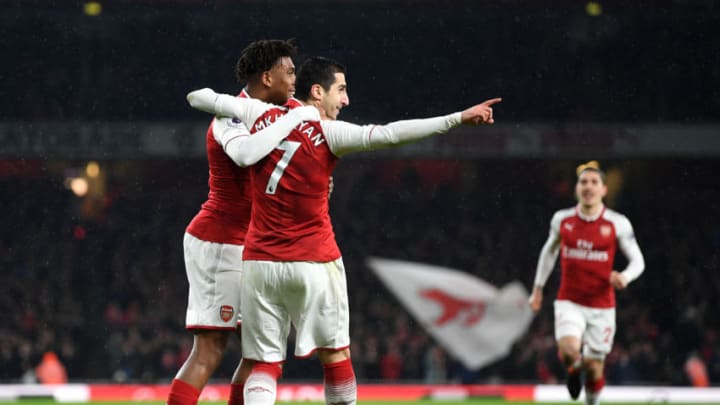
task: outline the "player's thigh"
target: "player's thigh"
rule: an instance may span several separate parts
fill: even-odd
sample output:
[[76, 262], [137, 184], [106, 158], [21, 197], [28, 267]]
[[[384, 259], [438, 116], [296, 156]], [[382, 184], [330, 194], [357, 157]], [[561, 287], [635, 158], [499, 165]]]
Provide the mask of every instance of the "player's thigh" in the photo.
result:
[[341, 350], [346, 348], [350, 345], [349, 328], [349, 307], [345, 269], [341, 258], [332, 262], [323, 263], [309, 262], [296, 262], [292, 264], [294, 268], [293, 275], [299, 291], [301, 285], [305, 294], [291, 294], [286, 296], [286, 304], [291, 313], [291, 317], [296, 329], [296, 339], [295, 356], [304, 357], [308, 356], [318, 349]]
[[580, 340], [582, 337], [586, 327], [586, 322], [580, 306], [570, 301], [564, 300], [556, 300], [554, 303], [554, 317], [555, 337], [556, 341], [560, 341], [561, 338], [572, 336]]
[[215, 243], [201, 240], [187, 233], [184, 237], [184, 253], [186, 273], [189, 285], [188, 304], [186, 316], [186, 327], [190, 329], [197, 328], [214, 328], [231, 330], [235, 328], [240, 316], [242, 265], [242, 255], [243, 247], [239, 245]]
[[282, 361], [286, 358], [286, 343], [290, 328], [290, 316], [283, 302], [283, 297], [288, 293], [286, 283], [286, 272], [282, 263], [263, 261], [245, 261], [242, 288], [242, 308], [243, 312], [242, 335], [242, 349], [244, 358], [270, 363]]
[[235, 331], [226, 330], [198, 329], [193, 331], [194, 335], [193, 350], [193, 354], [203, 357], [209, 356], [214, 357], [221, 357], [226, 347], [229, 338]]
[[587, 358], [591, 359], [604, 360], [605, 356], [610, 353], [614, 340], [616, 329], [615, 308], [605, 308], [601, 309], [593, 308], [587, 308], [587, 313], [588, 325], [583, 340], [584, 345], [583, 350], [583, 355]]

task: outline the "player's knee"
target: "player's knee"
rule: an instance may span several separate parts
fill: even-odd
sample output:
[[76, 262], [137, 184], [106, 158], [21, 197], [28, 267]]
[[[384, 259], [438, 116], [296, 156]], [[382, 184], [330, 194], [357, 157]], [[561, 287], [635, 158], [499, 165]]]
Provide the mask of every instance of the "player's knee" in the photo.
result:
[[603, 369], [604, 367], [604, 360], [595, 358], [586, 358], [584, 363], [588, 378], [592, 380], [596, 380], [602, 377], [604, 373]]
[[350, 359], [350, 350], [347, 348], [339, 350], [325, 349], [321, 349], [317, 351], [318, 358], [322, 364], [329, 364], [347, 360]]
[[588, 362], [592, 362], [594, 363], [598, 362], [602, 364], [607, 354], [607, 352], [603, 350], [596, 350], [587, 345], [583, 347], [583, 356]]
[[577, 348], [571, 345], [564, 345], [558, 347], [558, 358], [563, 362], [567, 364], [571, 363], [575, 361], [580, 357], [580, 352], [579, 348]]
[[559, 351], [563, 354], [566, 355], [576, 356], [580, 354], [581, 343], [579, 338], [575, 336], [565, 336], [560, 338], [557, 342]]

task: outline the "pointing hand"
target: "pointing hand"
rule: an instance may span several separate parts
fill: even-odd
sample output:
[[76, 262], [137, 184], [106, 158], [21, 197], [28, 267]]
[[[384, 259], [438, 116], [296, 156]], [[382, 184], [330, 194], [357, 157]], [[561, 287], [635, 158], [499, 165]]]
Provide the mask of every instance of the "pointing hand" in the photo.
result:
[[463, 124], [475, 125], [484, 124], [493, 124], [494, 122], [492, 106], [502, 101], [502, 98], [492, 98], [494, 99], [487, 100], [482, 103], [469, 108], [465, 110], [461, 113], [461, 120]]

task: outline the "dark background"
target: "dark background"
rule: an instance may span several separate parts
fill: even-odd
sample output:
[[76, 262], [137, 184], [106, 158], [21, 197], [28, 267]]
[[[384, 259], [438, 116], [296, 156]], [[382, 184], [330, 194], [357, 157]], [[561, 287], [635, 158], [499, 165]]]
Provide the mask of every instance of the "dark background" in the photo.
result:
[[494, 96], [503, 96], [502, 119], [513, 121], [601, 121], [699, 122], [716, 121], [720, 105], [720, 14], [717, 1], [603, 1], [600, 16], [589, 16], [583, 1], [421, 1], [274, 1], [270, 2], [126, 1], [105, 2], [100, 16], [84, 15], [81, 2], [3, 1], [1, 42], [3, 95], [0, 119], [13, 121], [31, 119], [116, 120], [187, 120], [199, 117], [189, 113], [183, 97], [189, 89], [205, 86], [236, 92], [233, 70], [241, 49], [254, 39], [296, 37], [302, 56], [318, 54], [333, 57], [347, 65], [352, 107], [346, 110], [346, 119], [381, 120], [451, 111]]
[[[89, 123], [112, 131], [117, 123], [205, 124], [209, 118], [186, 107], [185, 92], [205, 86], [232, 93], [240, 89], [232, 73], [241, 49], [254, 39], [296, 37], [301, 53], [296, 64], [309, 55], [331, 56], [347, 64], [350, 101], [340, 118], [357, 122], [375, 122], [448, 113], [497, 95], [505, 100], [494, 110], [497, 123], [523, 125], [576, 123], [597, 125], [720, 127], [720, 5], [717, 1], [601, 2], [602, 14], [588, 15], [585, 2], [569, 1], [310, 1], [265, 2], [135, 1], [104, 2], [98, 16], [85, 15], [82, 2], [0, 1], [0, 119], [2, 130], [31, 144], [32, 125]], [[45, 350], [57, 351], [72, 381], [95, 380], [169, 382], [189, 351], [193, 337], [183, 330], [187, 288], [182, 257], [182, 233], [208, 192], [205, 156], [195, 154], [115, 156], [109, 144], [95, 159], [103, 170], [102, 190], [81, 199], [72, 194], [64, 183], [88, 163], [67, 149], [37, 153], [0, 151], [0, 206], [3, 214], [0, 248], [0, 381], [32, 380], [32, 370]], [[530, 288], [537, 260], [553, 211], [573, 205], [574, 167], [584, 160], [565, 154], [449, 157], [446, 150], [441, 157], [360, 154], [339, 163], [331, 205], [333, 221], [348, 270], [352, 317], [353, 359], [360, 381], [430, 381], [430, 370], [441, 371], [443, 381], [554, 382], [563, 379], [552, 336], [552, 296], [558, 280], [557, 270], [546, 288], [545, 308], [507, 358], [475, 373], [464, 369], [452, 358], [437, 367], [425, 362], [435, 345], [363, 264], [368, 255], [438, 264], [468, 271], [498, 286], [517, 279]], [[701, 156], [672, 153], [672, 147], [657, 155], [641, 151], [620, 156], [603, 149], [601, 164], [617, 173], [609, 205], [630, 217], [648, 265], [644, 275], [618, 296], [618, 333], [606, 372], [612, 384], [651, 383], [689, 385], [682, 366], [694, 355], [702, 360], [713, 384], [720, 384], [720, 319], [716, 311], [720, 282], [720, 151], [709, 150]], [[284, 374], [289, 380], [319, 377], [318, 362], [289, 360]], [[216, 377], [227, 382], [240, 355], [236, 341]]]

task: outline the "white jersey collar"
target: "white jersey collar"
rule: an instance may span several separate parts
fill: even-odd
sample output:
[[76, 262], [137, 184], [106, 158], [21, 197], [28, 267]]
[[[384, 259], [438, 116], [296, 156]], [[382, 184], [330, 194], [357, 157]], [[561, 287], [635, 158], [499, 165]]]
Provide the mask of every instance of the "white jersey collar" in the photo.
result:
[[576, 214], [583, 220], [587, 222], [592, 222], [596, 220], [601, 217], [604, 213], [606, 208], [603, 203], [601, 208], [598, 212], [598, 213], [592, 216], [589, 216], [582, 213], [578, 204], [576, 207]]

